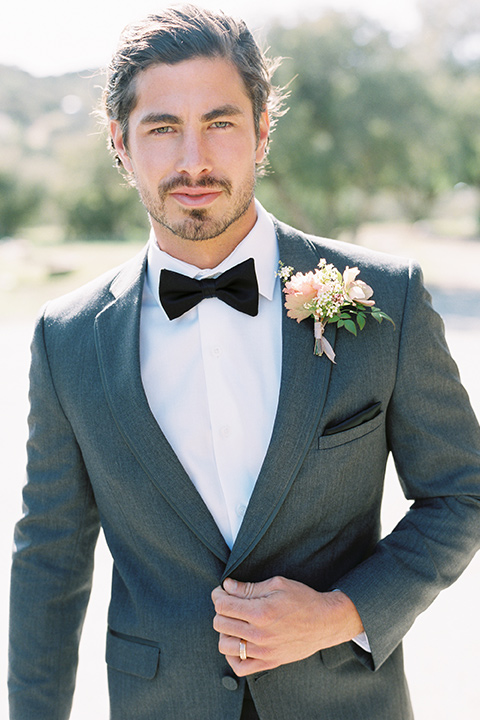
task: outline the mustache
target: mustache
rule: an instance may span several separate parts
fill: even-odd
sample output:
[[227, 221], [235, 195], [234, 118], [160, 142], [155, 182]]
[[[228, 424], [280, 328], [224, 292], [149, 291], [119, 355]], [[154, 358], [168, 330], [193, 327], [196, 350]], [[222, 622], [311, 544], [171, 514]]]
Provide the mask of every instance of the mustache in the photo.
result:
[[232, 188], [232, 184], [227, 180], [223, 178], [217, 178], [210, 176], [206, 176], [194, 182], [191, 179], [178, 177], [173, 178], [160, 184], [158, 189], [161, 194], [171, 192], [178, 188], [189, 188], [193, 189], [200, 188], [218, 189], [221, 188], [231, 195]]

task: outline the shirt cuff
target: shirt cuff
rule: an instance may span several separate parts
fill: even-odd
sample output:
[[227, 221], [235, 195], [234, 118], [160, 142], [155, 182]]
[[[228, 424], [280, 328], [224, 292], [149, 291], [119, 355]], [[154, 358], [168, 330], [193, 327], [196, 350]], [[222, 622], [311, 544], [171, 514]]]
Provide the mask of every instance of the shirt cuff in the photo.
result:
[[363, 632], [356, 636], [352, 641], [356, 643], [358, 645], [365, 651], [371, 654], [371, 650], [369, 642], [366, 634], [363, 630]]

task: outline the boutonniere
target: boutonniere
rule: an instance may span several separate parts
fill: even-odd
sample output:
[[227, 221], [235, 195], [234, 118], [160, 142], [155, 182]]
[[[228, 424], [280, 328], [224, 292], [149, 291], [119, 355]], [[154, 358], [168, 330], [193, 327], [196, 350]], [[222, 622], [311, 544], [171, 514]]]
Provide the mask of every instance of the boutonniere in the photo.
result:
[[372, 288], [361, 280], [356, 279], [360, 271], [357, 267], [351, 268], [347, 266], [342, 275], [332, 264], [327, 264], [325, 259], [321, 259], [316, 269], [306, 273], [294, 273], [294, 269], [280, 264], [280, 269], [277, 274], [285, 284], [283, 291], [286, 295], [285, 304], [288, 316], [300, 322], [307, 318], [312, 317], [314, 321], [314, 354], [320, 356], [324, 353], [335, 364], [335, 354], [333, 348], [324, 335], [326, 324], [336, 324], [338, 328], [343, 327], [356, 337], [357, 329], [362, 330], [365, 326], [367, 315], [371, 315], [379, 324], [385, 319], [393, 323], [392, 319], [375, 305]]

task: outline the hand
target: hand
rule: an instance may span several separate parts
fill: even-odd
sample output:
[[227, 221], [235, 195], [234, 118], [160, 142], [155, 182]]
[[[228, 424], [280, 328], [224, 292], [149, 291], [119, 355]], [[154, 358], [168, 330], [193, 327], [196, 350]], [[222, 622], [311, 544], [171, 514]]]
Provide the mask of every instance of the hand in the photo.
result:
[[[321, 649], [348, 641], [363, 631], [362, 623], [354, 605], [346, 595], [340, 591], [321, 593], [301, 583], [280, 577], [275, 577], [260, 583], [242, 583], [227, 577], [222, 587], [218, 587], [211, 593], [216, 613], [213, 624], [214, 628], [219, 634], [219, 649], [237, 675], [242, 676], [270, 669], [308, 657]], [[239, 660], [240, 639], [247, 642], [247, 660]]]

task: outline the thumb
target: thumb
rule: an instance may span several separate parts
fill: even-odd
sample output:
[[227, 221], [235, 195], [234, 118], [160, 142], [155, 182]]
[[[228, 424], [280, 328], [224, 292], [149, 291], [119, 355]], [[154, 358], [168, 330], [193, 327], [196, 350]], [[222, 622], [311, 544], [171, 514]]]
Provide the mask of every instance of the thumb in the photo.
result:
[[223, 584], [223, 587], [226, 593], [232, 596], [245, 599], [254, 599], [264, 597], [272, 591], [268, 587], [270, 581], [269, 580], [256, 583], [250, 582], [245, 582], [237, 581], [231, 578], [226, 578]]

